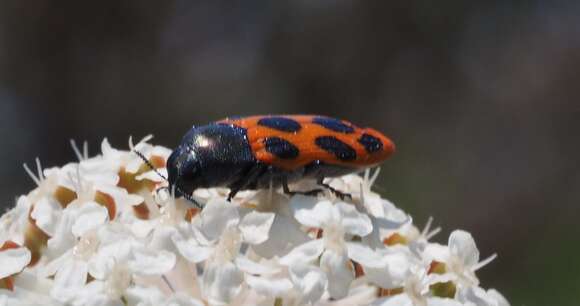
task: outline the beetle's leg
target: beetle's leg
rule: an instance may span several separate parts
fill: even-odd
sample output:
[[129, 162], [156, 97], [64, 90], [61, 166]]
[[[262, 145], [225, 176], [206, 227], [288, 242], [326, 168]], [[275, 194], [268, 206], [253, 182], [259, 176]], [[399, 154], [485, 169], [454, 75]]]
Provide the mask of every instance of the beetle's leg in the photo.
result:
[[188, 193], [184, 191], [179, 187], [178, 182], [179, 184], [179, 178], [172, 187], [168, 187], [171, 195], [174, 199], [180, 196], [184, 198], [193, 204], [199, 209], [203, 209], [204, 205], [202, 205], [196, 201], [193, 197], [192, 193]]
[[202, 209], [203, 209], [204, 205], [202, 205], [195, 200], [192, 196], [192, 195], [187, 194], [183, 194], [183, 197], [187, 200], [194, 204], [197, 208]]
[[181, 196], [198, 208], [202, 210], [205, 205], [202, 205], [194, 199], [192, 194], [189, 194], [185, 192], [183, 192], [178, 188], [175, 187], [177, 186], [172, 186], [174, 187], [170, 190], [172, 197], [174, 197], [175, 199], [176, 193], [176, 189], [179, 190]]
[[330, 185], [323, 182], [324, 177], [321, 177], [317, 179], [317, 184], [327, 189], [331, 192], [336, 196], [342, 200], [343, 200], [347, 197], [351, 199], [352, 199], [352, 196], [350, 194], [346, 193], [344, 193], [330, 186]]
[[315, 189], [307, 191], [290, 191], [289, 188], [288, 183], [286, 178], [284, 177], [282, 180], [282, 184], [283, 190], [285, 194], [292, 195], [299, 194], [309, 196], [315, 196], [324, 191], [321, 189]]
[[231, 201], [232, 198], [241, 190], [247, 187], [253, 183], [260, 175], [262, 175], [266, 168], [261, 164], [257, 164], [259, 165], [254, 166], [240, 179], [230, 186], [230, 193], [228, 194], [227, 201]]

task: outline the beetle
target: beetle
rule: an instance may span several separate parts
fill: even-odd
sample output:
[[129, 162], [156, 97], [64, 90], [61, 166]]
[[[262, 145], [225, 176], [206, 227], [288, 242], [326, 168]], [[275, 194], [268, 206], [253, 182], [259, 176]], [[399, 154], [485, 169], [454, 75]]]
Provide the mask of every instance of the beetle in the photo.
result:
[[375, 166], [387, 159], [396, 150], [393, 142], [383, 134], [371, 128], [361, 128], [347, 121], [319, 115], [263, 115], [246, 117], [231, 117], [203, 126], [193, 127], [186, 133], [178, 147], [174, 149], [167, 161], [168, 183], [176, 197], [182, 196], [201, 207], [191, 196], [196, 188], [229, 187], [228, 201], [232, 199], [238, 191], [249, 189], [276, 188], [283, 187], [284, 193], [314, 195], [324, 190], [317, 189], [304, 192], [290, 191], [288, 184], [306, 178], [315, 178], [318, 185], [327, 189], [342, 198], [347, 195], [322, 182], [324, 178], [341, 176]]

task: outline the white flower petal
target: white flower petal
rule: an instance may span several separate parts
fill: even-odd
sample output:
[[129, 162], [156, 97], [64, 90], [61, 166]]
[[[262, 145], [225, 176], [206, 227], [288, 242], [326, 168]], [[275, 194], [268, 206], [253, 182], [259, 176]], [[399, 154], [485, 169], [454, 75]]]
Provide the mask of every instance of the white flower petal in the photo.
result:
[[300, 195], [294, 195], [291, 199], [289, 204], [297, 221], [306, 226], [319, 228], [321, 227], [330, 220], [334, 218], [333, 204], [329, 201], [325, 200], [319, 202], [317, 198]]
[[197, 299], [193, 298], [185, 293], [181, 292], [176, 292], [176, 293], [167, 299], [162, 305], [163, 306], [204, 306], [205, 304], [201, 301]]
[[226, 227], [237, 225], [239, 222], [239, 213], [237, 207], [221, 198], [216, 198], [209, 201], [205, 206], [201, 213], [201, 217], [199, 220], [202, 232], [210, 240], [214, 240], [218, 238]]
[[63, 306], [63, 304], [57, 301], [56, 301], [45, 293], [35, 291], [35, 290], [24, 289], [20, 287], [16, 287], [14, 291], [10, 291], [5, 289], [0, 289], [0, 305], [5, 306], [34, 306], [39, 305], [39, 301], [42, 301], [41, 306]]
[[88, 271], [86, 262], [79, 260], [71, 260], [68, 264], [61, 267], [55, 275], [54, 282], [54, 286], [51, 292], [52, 297], [62, 302], [66, 302], [73, 298], [77, 293], [77, 291], [87, 282]]
[[32, 205], [30, 199], [26, 196], [20, 196], [17, 201], [16, 206], [12, 209], [0, 216], [0, 244], [7, 240], [11, 240], [19, 245], [23, 245], [24, 241], [24, 235], [22, 234], [24, 230], [28, 225], [30, 208]]
[[410, 216], [400, 209], [396, 207], [393, 203], [386, 199], [382, 199], [377, 194], [377, 209], [375, 209], [375, 213], [371, 212], [371, 214], [384, 221], [384, 226], [388, 228], [397, 228], [410, 221]]
[[163, 250], [158, 252], [148, 249], [138, 249], [133, 252], [134, 259], [129, 260], [128, 264], [133, 273], [145, 275], [158, 275], [166, 273], [174, 267], [176, 262], [176, 254]]
[[53, 280], [42, 277], [37, 272], [32, 269], [26, 269], [17, 275], [14, 279], [14, 285], [15, 291], [25, 290], [28, 291], [32, 291], [37, 294], [42, 295], [48, 300], [54, 300], [49, 297], [50, 291], [53, 285]]
[[116, 186], [119, 180], [119, 177], [115, 171], [111, 169], [110, 165], [103, 164], [97, 159], [91, 159], [87, 160], [80, 161], [80, 167], [79, 171], [82, 178], [86, 182], [90, 182], [95, 184], [99, 186]]
[[[130, 153], [131, 155], [127, 162], [125, 166], [126, 171], [130, 173], [137, 173], [142, 165], [144, 164], [143, 160], [134, 154]], [[145, 156], [145, 157], [150, 158], [153, 147], [152, 145], [142, 142], [138, 144], [137, 144], [134, 149], [138, 151]]]
[[401, 287], [410, 275], [410, 269], [412, 262], [411, 262], [408, 254], [401, 252], [392, 252], [386, 250], [382, 252], [381, 251], [382, 259], [387, 265], [381, 268], [367, 267], [362, 261], [361, 263], [365, 268], [365, 275], [369, 281], [383, 288], [394, 288]]
[[319, 257], [322, 253], [324, 249], [323, 239], [316, 239], [305, 243], [295, 248], [289, 253], [285, 256], [280, 259], [280, 263], [284, 265], [291, 265], [297, 262], [302, 263], [308, 263], [313, 261]]
[[119, 151], [113, 148], [112, 147], [109, 142], [107, 138], [104, 138], [101, 143], [101, 152], [102, 152], [104, 156], [108, 156], [118, 154]]
[[300, 230], [299, 224], [295, 220], [280, 214], [276, 215], [273, 223], [270, 229], [269, 235], [269, 239], [258, 245], [253, 245], [252, 249], [259, 255], [266, 258], [271, 258], [275, 256], [281, 257], [291, 251], [293, 248], [310, 240], [306, 234]]
[[322, 255], [320, 261], [320, 266], [323, 271], [325, 271], [329, 280], [328, 289], [329, 293], [332, 298], [339, 299], [348, 295], [350, 285], [354, 278], [354, 268], [347, 255], [346, 252], [342, 253], [337, 253], [333, 251], [327, 250]]
[[304, 304], [315, 303], [322, 297], [328, 285], [328, 280], [326, 274], [318, 267], [308, 265], [298, 262], [297, 262], [289, 267], [289, 272], [294, 286], [302, 296], [302, 301]]
[[239, 292], [244, 278], [242, 271], [237, 268], [233, 263], [229, 262], [218, 263], [207, 266], [203, 276], [203, 290], [206, 297], [210, 304], [214, 304], [221, 305], [229, 303]]
[[158, 225], [149, 241], [148, 247], [149, 249], [158, 250], [165, 250], [171, 252], [175, 252], [175, 246], [172, 241], [171, 237], [178, 232], [176, 228], [172, 226], [162, 225]]
[[172, 152], [172, 150], [163, 146], [161, 146], [157, 145], [153, 147], [151, 154], [152, 155], [163, 157], [166, 159], [169, 157]]
[[[431, 297], [427, 299], [427, 306], [465, 306], [464, 304], [452, 299], [448, 298]], [[472, 306], [468, 304], [467, 306]], [[476, 306], [480, 306], [482, 305], [478, 305]]]
[[370, 219], [367, 215], [362, 213], [358, 211], [354, 205], [343, 202], [335, 203], [335, 207], [339, 209], [342, 217], [342, 224], [346, 232], [358, 236], [363, 237], [369, 234], [372, 230], [372, 224]]
[[165, 177], [167, 177], [167, 169], [165, 168], [158, 168], [160, 169], [152, 170], [148, 171], [135, 177], [135, 179], [139, 181], [142, 180], [147, 180], [155, 182], [164, 182], [164, 178], [159, 175], [160, 174], [164, 176]]
[[128, 288], [125, 296], [127, 300], [127, 305], [151, 306], [160, 305], [164, 302], [165, 296], [163, 292], [158, 288], [153, 286], [149, 287], [139, 286], [133, 286]]
[[383, 229], [380, 225], [377, 218], [371, 215], [369, 215], [372, 225], [372, 229], [371, 233], [370, 233], [364, 237], [362, 237], [362, 242], [370, 247], [374, 249], [384, 247], [384, 245], [381, 233]]
[[85, 286], [79, 289], [75, 295], [74, 301], [71, 304], [75, 306], [123, 306], [125, 305], [121, 299], [117, 296], [113, 296], [108, 294], [106, 286], [104, 282], [96, 280], [90, 282]]
[[399, 294], [397, 295], [396, 295], [380, 299], [373, 302], [370, 306], [419, 306], [414, 304], [410, 297], [406, 294]]
[[510, 306], [509, 302], [507, 300], [501, 293], [494, 289], [489, 289], [487, 292], [488, 296], [495, 300], [497, 302], [497, 306]]
[[116, 205], [120, 205], [135, 206], [140, 204], [144, 202], [145, 200], [143, 196], [135, 194], [129, 194], [126, 189], [117, 187], [113, 185], [109, 186], [105, 185], [103, 186], [99, 186], [99, 191], [100, 191], [111, 196], [116, 204]]
[[349, 291], [349, 295], [344, 298], [338, 300], [334, 300], [324, 303], [319, 303], [320, 305], [333, 306], [347, 306], [358, 305], [362, 306], [370, 305], [373, 301], [377, 300], [377, 289], [376, 287], [364, 284], [355, 284]]
[[446, 246], [435, 243], [428, 243], [423, 251], [423, 256], [425, 261], [429, 262], [429, 263], [434, 260], [441, 262], [448, 262], [451, 256], [449, 248]]
[[244, 241], [251, 244], [259, 244], [267, 240], [270, 229], [274, 221], [275, 213], [264, 213], [253, 211], [244, 216], [242, 220], [239, 225], [239, 228], [242, 233]]
[[451, 233], [449, 240], [449, 248], [451, 253], [461, 259], [466, 266], [473, 266], [477, 264], [479, 260], [479, 252], [477, 248], [474, 240], [472, 236], [467, 232], [460, 230], [456, 230]]
[[77, 221], [74, 215], [65, 211], [60, 219], [57, 225], [55, 230], [55, 234], [48, 240], [47, 245], [47, 255], [54, 258], [59, 256], [68, 250], [75, 246], [77, 240], [71, 231], [72, 225]]
[[255, 262], [243, 256], [238, 256], [235, 260], [235, 264], [243, 271], [249, 274], [258, 275], [264, 275], [273, 274], [277, 273], [281, 271], [281, 267], [271, 266], [273, 265], [267, 265]]
[[170, 237], [181, 255], [191, 262], [198, 263], [204, 261], [211, 256], [213, 252], [213, 248], [207, 246], [203, 246], [198, 243], [195, 239], [191, 238], [187, 239], [180, 233], [176, 233]]
[[366, 267], [377, 268], [381, 268], [386, 267], [387, 263], [384, 257], [367, 246], [359, 243], [347, 242], [348, 257]]
[[73, 258], [72, 253], [73, 255], [73, 249], [69, 249], [64, 253], [58, 257], [57, 257], [51, 261], [47, 262], [44, 266], [39, 267], [39, 275], [42, 277], [47, 278], [55, 275], [58, 270], [63, 266], [69, 263]]
[[487, 292], [479, 287], [465, 287], [460, 289], [457, 293], [457, 300], [467, 305], [489, 306], [510, 305], [500, 293], [494, 290], [491, 290]]
[[19, 272], [23, 270], [30, 262], [31, 258], [31, 253], [28, 249], [24, 247], [9, 249], [0, 251], [0, 279], [4, 278]]
[[131, 255], [132, 248], [142, 247], [143, 246], [132, 238], [121, 238], [117, 241], [101, 246], [96, 255], [91, 257], [88, 263], [89, 268], [89, 272], [95, 279], [104, 279], [109, 273], [116, 263], [124, 263], [128, 261]]
[[159, 225], [160, 221], [159, 219], [147, 220], [145, 220], [135, 219], [130, 226], [131, 231], [135, 236], [140, 238], [144, 238], [150, 234], [154, 229], [156, 227]]
[[71, 229], [73, 234], [77, 237], [80, 237], [87, 232], [98, 227], [103, 224], [108, 220], [108, 210], [104, 207], [95, 202], [87, 202], [82, 205], [78, 210], [76, 219], [72, 225]]
[[44, 232], [50, 236], [54, 236], [55, 231], [59, 220], [62, 213], [62, 207], [54, 198], [50, 197], [43, 197], [35, 204], [30, 216], [35, 220], [36, 225]]
[[279, 297], [284, 295], [293, 288], [293, 284], [289, 279], [283, 278], [269, 278], [259, 277], [247, 275], [245, 279], [249, 286], [253, 289], [260, 294], [267, 296], [274, 297]]

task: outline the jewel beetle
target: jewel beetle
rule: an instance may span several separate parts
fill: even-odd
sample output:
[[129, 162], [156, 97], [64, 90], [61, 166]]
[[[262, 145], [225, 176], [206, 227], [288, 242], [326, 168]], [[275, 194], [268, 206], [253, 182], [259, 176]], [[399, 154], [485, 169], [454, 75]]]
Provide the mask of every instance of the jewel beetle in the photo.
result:
[[325, 116], [311, 115], [264, 115], [258, 116], [227, 118], [204, 126], [193, 127], [186, 133], [178, 147], [174, 149], [167, 161], [168, 182], [176, 197], [183, 196], [198, 206], [201, 206], [190, 196], [196, 188], [225, 187], [230, 188], [229, 201], [239, 190], [283, 187], [284, 192], [289, 194], [300, 193], [313, 195], [323, 190], [319, 189], [303, 192], [294, 192], [289, 190], [288, 184], [304, 178], [314, 178], [320, 186], [328, 189], [341, 198], [346, 195], [324, 183], [323, 178], [340, 176], [375, 166], [387, 159], [396, 150], [393, 142], [383, 134], [371, 128], [360, 128], [349, 122]]

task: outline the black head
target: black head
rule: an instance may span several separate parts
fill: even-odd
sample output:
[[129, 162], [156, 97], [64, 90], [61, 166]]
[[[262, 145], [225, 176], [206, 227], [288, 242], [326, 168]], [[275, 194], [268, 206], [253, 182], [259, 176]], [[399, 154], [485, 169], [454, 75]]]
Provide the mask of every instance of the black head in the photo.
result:
[[245, 130], [229, 125], [211, 124], [203, 127], [192, 128], [184, 137], [181, 143], [172, 153], [167, 162], [169, 188], [175, 190], [175, 196], [183, 196], [187, 198], [196, 188], [223, 187], [229, 187], [242, 179], [249, 168], [256, 164], [245, 134]]
[[168, 181], [170, 190], [175, 191], [175, 197], [191, 195], [194, 190], [199, 186], [199, 176], [201, 165], [199, 159], [199, 155], [195, 147], [184, 144], [182, 144], [173, 151], [167, 161]]
[[[162, 189], [167, 189], [165, 188], [171, 189], [176, 197], [183, 196], [192, 202], [198, 207], [201, 208], [201, 206], [190, 196], [191, 192], [187, 193], [183, 192], [181, 188], [176, 183], [176, 175], [174, 169], [172, 173], [169, 169], [175, 168], [167, 166], [170, 177], [170, 179], [167, 178], [157, 170], [149, 160], [140, 152], [136, 150], [132, 151], [139, 156], [149, 167], [149, 168], [157, 173], [160, 177], [169, 182], [169, 187], [164, 187], [158, 190], [158, 191]], [[168, 160], [168, 164], [172, 158], [173, 154]], [[176, 162], [171, 162], [174, 163]]]

